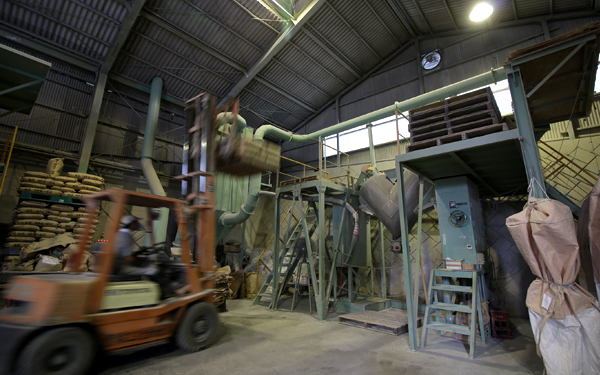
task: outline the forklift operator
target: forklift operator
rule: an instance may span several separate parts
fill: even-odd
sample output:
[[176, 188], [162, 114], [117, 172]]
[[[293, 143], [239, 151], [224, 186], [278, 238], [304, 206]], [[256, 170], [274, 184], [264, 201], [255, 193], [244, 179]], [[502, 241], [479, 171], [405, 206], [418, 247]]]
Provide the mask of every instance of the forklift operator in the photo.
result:
[[115, 235], [115, 260], [114, 275], [136, 275], [151, 276], [156, 275], [158, 271], [157, 267], [151, 264], [145, 265], [141, 265], [135, 264], [135, 258], [133, 254], [133, 247], [135, 243], [133, 236], [133, 231], [141, 230], [145, 229], [141, 225], [138, 218], [133, 215], [127, 215], [122, 217], [120, 224], [122, 225], [119, 230]]

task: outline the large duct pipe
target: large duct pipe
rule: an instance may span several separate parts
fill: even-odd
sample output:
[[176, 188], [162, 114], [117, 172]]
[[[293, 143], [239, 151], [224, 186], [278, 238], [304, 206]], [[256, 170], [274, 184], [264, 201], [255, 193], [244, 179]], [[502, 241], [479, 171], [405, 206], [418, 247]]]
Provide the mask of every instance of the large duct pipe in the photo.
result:
[[[338, 124], [306, 135], [298, 135], [275, 127], [271, 125], [264, 125], [258, 128], [254, 135], [255, 139], [262, 140], [268, 134], [289, 142], [300, 143], [306, 143], [335, 134], [394, 115], [396, 110], [404, 111], [450, 97], [472, 89], [497, 82], [506, 78], [506, 72], [504, 68], [499, 68], [442, 88], [401, 102], [397, 102], [392, 105]], [[249, 194], [245, 203], [238, 212], [222, 215], [220, 219], [221, 224], [225, 226], [232, 226], [243, 222], [253, 213], [259, 198], [258, 192], [260, 188], [261, 174], [257, 174], [250, 177]]]
[[[155, 140], [160, 106], [163, 82], [162, 78], [158, 77], [154, 77], [152, 81], [150, 98], [147, 116], [141, 159], [141, 167], [152, 194], [159, 196], [166, 196], [164, 189], [158, 177], [153, 165], [153, 157]], [[158, 244], [165, 242], [168, 220], [169, 210], [166, 208], [159, 208], [160, 217], [154, 223], [153, 229], [154, 235], [154, 243]], [[145, 238], [145, 244], [147, 247], [150, 243], [150, 238]]]
[[264, 125], [258, 128], [254, 137], [261, 139], [268, 134], [293, 143], [308, 143], [329, 136], [391, 116], [395, 114], [396, 109], [401, 112], [408, 110], [450, 97], [455, 96], [469, 90], [497, 82], [506, 78], [506, 72], [504, 68], [498, 68], [490, 71], [439, 89], [412, 98], [401, 102], [397, 102], [389, 106], [321, 130], [305, 135], [300, 135], [277, 128], [271, 125]]
[[[261, 180], [262, 174], [260, 173], [249, 176], [249, 189], [248, 196], [245, 203], [242, 206], [239, 211], [222, 215], [219, 220], [223, 226], [231, 226], [239, 224], [248, 219], [254, 212], [260, 197], [259, 192], [261, 185]], [[223, 118], [233, 120], [231, 113], [225, 113]], [[255, 134], [255, 139], [262, 140], [264, 136]], [[238, 116], [238, 131], [240, 131], [240, 121], [241, 116]], [[242, 118], [244, 126], [246, 122]]]
[[[222, 112], [224, 113], [219, 113], [216, 118], [217, 124], [233, 124], [234, 113], [230, 112]], [[246, 126], [246, 121], [242, 116], [238, 115], [236, 120], [237, 128], [237, 133], [239, 133], [243, 131]]]

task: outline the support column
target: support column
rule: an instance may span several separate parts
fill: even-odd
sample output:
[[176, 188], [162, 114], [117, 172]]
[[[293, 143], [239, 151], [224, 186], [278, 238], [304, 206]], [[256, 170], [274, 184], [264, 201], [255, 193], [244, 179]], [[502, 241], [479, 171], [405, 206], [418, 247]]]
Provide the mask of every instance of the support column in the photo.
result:
[[414, 309], [412, 275], [412, 271], [410, 255], [409, 234], [405, 202], [406, 202], [403, 163], [396, 163], [396, 172], [398, 177], [399, 209], [403, 261], [405, 286], [405, 293], [407, 308], [409, 345], [411, 350], [416, 350], [417, 342], [417, 318]]
[[[423, 203], [424, 183], [424, 177], [419, 176], [419, 198], [418, 211], [417, 234], [417, 242], [415, 254], [415, 262], [416, 268], [415, 272], [414, 299], [414, 316], [418, 318], [419, 294], [419, 288], [421, 276], [421, 258], [422, 236]], [[415, 344], [416, 347], [416, 341]]]
[[529, 182], [534, 177], [540, 185], [534, 183], [533, 192], [533, 197], [542, 198], [545, 196], [541, 189], [544, 185], [545, 181], [535, 134], [533, 129], [534, 125], [531, 118], [524, 88], [519, 68], [508, 65], [504, 68], [506, 68], [509, 87], [512, 98], [515, 118], [521, 139], [522, 151], [527, 175]]
[[[165, 197], [166, 194], [152, 163], [160, 106], [163, 81], [161, 77], [154, 77], [152, 81], [151, 92], [148, 108], [144, 138], [140, 160], [142, 170], [152, 194]], [[164, 243], [166, 236], [166, 232], [168, 221], [168, 208], [159, 208], [160, 215], [155, 224], [154, 243]], [[150, 241], [146, 238], [144, 242], [145, 244]], [[203, 128], [203, 134], [208, 133]]]
[[381, 298], [387, 298], [387, 291], [386, 270], [385, 247], [383, 243], [384, 239], [383, 230], [383, 226], [380, 220], [379, 223], [379, 242], [381, 263]]
[[367, 126], [369, 141], [369, 147], [370, 157], [371, 167], [373, 167], [376, 174], [378, 172], [378, 168], [376, 166], [376, 162], [374, 146], [373, 140], [372, 127], [373, 127], [372, 123], [369, 123], [365, 126]]
[[[279, 270], [280, 248], [280, 233], [281, 211], [280, 209], [281, 205], [281, 197], [279, 193], [279, 189], [278, 188], [275, 201], [274, 222], [273, 252], [272, 258], [273, 260], [272, 272], [273, 276], [272, 296], [276, 296], [279, 284]], [[276, 298], [273, 297], [270, 305], [270, 309], [275, 310], [277, 309], [276, 303], [274, 303]]]
[[81, 147], [78, 171], [80, 173], [87, 173], [91, 154], [97, 127], [102, 101], [107, 79], [107, 75], [101, 72], [96, 83], [90, 112], [87, 123], [83, 142]]
[[[319, 285], [319, 294], [320, 298], [316, 299], [318, 316], [319, 320], [325, 320], [327, 315], [328, 301], [326, 293], [324, 293], [326, 286], [325, 268], [326, 250], [326, 244], [325, 239], [326, 235], [325, 226], [325, 186], [318, 186], [319, 199], [318, 204], [319, 206], [318, 210], [319, 238], [319, 260], [319, 275], [318, 279]], [[310, 242], [310, 238], [307, 238], [307, 242]]]

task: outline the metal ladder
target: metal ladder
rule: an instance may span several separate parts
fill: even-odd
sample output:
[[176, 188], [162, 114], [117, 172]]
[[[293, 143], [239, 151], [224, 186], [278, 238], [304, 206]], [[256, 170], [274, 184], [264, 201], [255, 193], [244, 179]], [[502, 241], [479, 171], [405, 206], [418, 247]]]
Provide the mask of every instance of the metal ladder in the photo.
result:
[[[299, 221], [294, 228], [291, 234], [287, 240], [281, 252], [279, 262], [279, 269], [270, 271], [265, 281], [254, 300], [253, 305], [257, 305], [264, 298], [270, 298], [271, 302], [268, 308], [277, 309], [279, 298], [293, 274], [297, 266], [299, 259], [296, 255], [295, 247], [298, 240], [304, 233], [303, 221]], [[306, 211], [306, 220], [308, 227], [309, 236], [312, 236], [317, 227], [318, 222], [316, 210], [314, 205], [310, 204]], [[274, 272], [279, 276], [279, 284], [277, 290], [273, 290]], [[306, 241], [310, 241], [309, 237]]]
[[[425, 348], [428, 331], [428, 329], [432, 329], [437, 330], [439, 336], [441, 331], [451, 332], [465, 335], [469, 335], [469, 341], [470, 347], [469, 354], [469, 358], [474, 358], [476, 336], [480, 336], [482, 344], [486, 345], [486, 336], [483, 324], [483, 319], [481, 303], [482, 286], [479, 281], [481, 271], [437, 269], [432, 270], [429, 284], [428, 299], [429, 302], [426, 307], [422, 332], [421, 344], [421, 348]], [[446, 311], [446, 318], [450, 312], [459, 312], [471, 314], [471, 321], [470, 326], [457, 325], [440, 319], [439, 311]], [[473, 297], [471, 306], [465, 305], [461, 305], [454, 303], [456, 295], [452, 296], [453, 293], [471, 293]], [[461, 279], [472, 279], [472, 286], [461, 286], [448, 283], [449, 278], [454, 278]], [[444, 302], [438, 301], [438, 291], [444, 291]], [[438, 284], [436, 280], [436, 276], [444, 279], [443, 284]], [[480, 335], [477, 335], [477, 321], [480, 328]], [[435, 320], [431, 320], [433, 311], [435, 314]]]

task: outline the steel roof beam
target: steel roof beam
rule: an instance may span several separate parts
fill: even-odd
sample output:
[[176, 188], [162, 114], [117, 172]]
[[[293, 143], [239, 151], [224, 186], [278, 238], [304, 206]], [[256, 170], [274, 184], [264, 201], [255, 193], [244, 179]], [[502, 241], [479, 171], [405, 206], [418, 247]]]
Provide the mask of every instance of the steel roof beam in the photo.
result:
[[447, 11], [456, 30], [460, 29], [459, 28], [453, 16], [448, 4], [446, 0], [442, 0]]
[[416, 1], [417, 0], [413, 0], [413, 3], [416, 9], [425, 23], [428, 29], [431, 34], [433, 33], [432, 29], [425, 17], [425, 16], [418, 5]]
[[[265, 115], [256, 113], [256, 111], [251, 109], [247, 106], [241, 105], [240, 103], [240, 113], [242, 109], [243, 109], [247, 111], [253, 115], [258, 117], [266, 121], [283, 129], [288, 129], [284, 126], [283, 126], [274, 120], [269, 117]], [[272, 137], [273, 140], [278, 141], [280, 140], [277, 138]], [[244, 118], [248, 119], [248, 117], [244, 115]]]
[[183, 1], [209, 19], [225, 29], [255, 49], [261, 52], [264, 50], [250, 41], [240, 34], [233, 30], [229, 27], [206, 12], [198, 6], [188, 0], [183, 0]]
[[393, 12], [404, 28], [411, 36], [413, 38], [417, 37], [419, 34], [415, 29], [412, 22], [406, 14], [406, 12], [402, 6], [395, 0], [386, 0], [388, 5]]
[[363, 0], [364, 4], [369, 8], [372, 13], [378, 20], [390, 35], [398, 44], [399, 45], [401, 45], [401, 43], [396, 37], [393, 32], [389, 29], [386, 23], [381, 19], [377, 13], [368, 2], [367, 0]]
[[[273, 59], [276, 63], [301, 79], [331, 99], [331, 95], [327, 93], [311, 82], [304, 78], [301, 74], [296, 72], [275, 58]], [[279, 35], [279, 31], [273, 27], [263, 20], [259, 18], [246, 8], [242, 5], [236, 0], [231, 0], [254, 19], [265, 26], [271, 31]], [[315, 61], [311, 59], [311, 60], [324, 70], [335, 78], [345, 86], [346, 84], [323, 67]], [[296, 49], [303, 53], [292, 41], [288, 41], [288, 44], [292, 45]], [[309, 56], [306, 57], [310, 58]]]
[[298, 119], [303, 120], [303, 118], [287, 109], [280, 106], [280, 105], [273, 102], [254, 92], [246, 88], [245, 87], [244, 91], [258, 98], [263, 101], [268, 103], [282, 110], [283, 112], [288, 113]]
[[[360, 78], [347, 87], [341, 92], [339, 93], [337, 97], [341, 97], [345, 95], [364, 81], [392, 60], [403, 52], [414, 43], [409, 42], [400, 47], [389, 56], [374, 67]], [[318, 115], [335, 103], [336, 102], [335, 98], [324, 105], [316, 112], [312, 115], [291, 129], [292, 133], [296, 131], [307, 124]]]
[[118, 20], [107, 15], [87, 4], [79, 0], [71, 0], [79, 6], [88, 10], [115, 24], [120, 25], [121, 21]]
[[283, 89], [270, 82], [258, 75], [254, 77], [256, 81], [264, 85], [270, 89], [276, 92], [290, 100], [306, 109], [312, 113], [316, 112], [316, 109], [311, 106], [305, 102], [301, 99], [287, 92]]
[[[256, 45], [229, 27], [206, 12], [196, 5], [192, 3], [188, 0], [182, 0], [206, 17], [220, 26], [224, 28], [229, 32], [236, 36], [241, 40], [258, 51], [263, 52], [262, 48]], [[270, 87], [271, 86], [277, 86], [272, 83], [266, 78], [262, 76], [261, 83], [262, 83], [285, 96], [312, 112], [315, 112], [316, 110], [308, 105], [301, 99], [290, 95], [286, 93], [282, 93], [280, 88], [276, 87]], [[304, 79], [300, 75], [292, 71], [292, 73], [302, 79]], [[311, 83], [306, 81], [311, 85], [317, 89], [322, 92], [319, 88], [315, 86]], [[273, 60], [277, 62], [278, 64], [283, 65], [277, 60], [273, 56]], [[329, 95], [326, 96], [330, 97]]]
[[[109, 75], [109, 79], [122, 85], [138, 90], [150, 95], [151, 89], [148, 85], [144, 84], [115, 72], [111, 72]], [[186, 106], [185, 101], [170, 95], [163, 93], [161, 99], [165, 101], [179, 106], [183, 108]]]
[[[324, 67], [299, 47], [297, 45], [290, 41], [291, 42], [287, 42], [295, 48], [295, 49], [306, 57], [312, 62], [344, 86], [347, 87], [347, 84], [338, 77], [332, 72]], [[306, 32], [306, 29], [302, 30]]]
[[511, 0], [512, 7], [513, 11], [514, 19], [517, 20], [519, 19], [518, 16], [515, 0]]
[[127, 39], [133, 26], [147, 0], [136, 0], [123, 21], [119, 32], [107, 54], [102, 64], [102, 67], [100, 71], [101, 74], [107, 74], [111, 69], [119, 53]]
[[216, 96], [220, 96], [219, 94], [211, 90], [205, 88], [195, 83], [185, 79], [177, 75], [155, 65], [126, 51], [120, 52], [131, 58], [149, 66], [172, 77], [185, 83], [198, 89], [199, 90], [204, 91]]
[[382, 59], [376, 51], [371, 47], [349, 23], [345, 20], [329, 2], [325, 2], [328, 6], [342, 21], [357, 37], [381, 62]]
[[263, 55], [249, 70], [245, 75], [223, 98], [219, 103], [219, 106], [229, 101], [238, 96], [246, 85], [252, 81], [255, 77], [272, 59], [276, 54], [280, 52], [288, 41], [292, 39], [311, 16], [318, 12], [325, 2], [325, 0], [314, 0], [306, 6], [302, 12], [297, 16], [296, 20], [282, 31], [269, 49], [265, 51]]
[[[134, 30], [133, 33], [142, 38], [162, 48], [170, 53], [179, 57], [191, 63], [196, 66], [202, 70], [214, 75], [221, 79], [233, 84], [235, 81], [224, 76], [207, 67], [176, 51], [147, 36]], [[236, 69], [235, 74], [240, 74]]]
[[237, 70], [245, 73], [246, 69], [243, 64], [224, 54], [219, 51], [205, 42], [192, 36], [187, 32], [163, 17], [151, 11], [144, 10], [141, 15], [152, 22], [175, 35], [209, 54], [227, 64]]
[[236, 0], [230, 0], [233, 1], [239, 7], [244, 11], [249, 14], [252, 18], [265, 26], [279, 35], [279, 31], [270, 25], [262, 19], [261, 19], [255, 15], [249, 10], [241, 4]]
[[344, 58], [354, 65], [349, 58], [348, 58], [340, 51], [334, 46], [329, 43], [335, 51], [333, 51], [326, 45], [309, 31], [308, 28], [309, 27], [323, 39], [326, 40], [312, 25], [308, 24], [303, 31], [303, 32], [333, 58], [339, 63], [347, 70], [356, 77], [360, 79], [362, 71], [361, 72], [359, 68], [355, 66], [356, 70], [348, 65], [342, 58]]
[[[8, 41], [24, 46], [43, 54], [51, 56], [68, 64], [90, 72], [96, 72], [99, 66], [90, 62], [86, 61], [88, 59], [69, 54], [48, 46], [44, 43], [39, 42], [24, 38], [18, 35], [0, 28], [0, 36]], [[139, 82], [123, 76], [115, 72], [110, 72], [108, 78], [123, 85], [140, 91], [149, 94], [150, 92], [150, 87]], [[185, 102], [178, 98], [162, 93], [162, 100], [175, 104], [181, 107], [185, 107]], [[56, 47], [60, 49], [65, 48], [57, 45]], [[60, 71], [61, 74], [66, 74], [68, 73]], [[70, 72], [68, 75], [72, 75]], [[79, 79], [84, 79], [80, 77]]]
[[[8, 31], [0, 27], [0, 37], [10, 42], [18, 44], [34, 50], [46, 55], [52, 56], [69, 64], [91, 72], [96, 72], [99, 64], [96, 60], [93, 60], [82, 54], [70, 51], [61, 52], [65, 47], [52, 42], [46, 42], [36, 41], [22, 37], [19, 34], [22, 33], [33, 38], [35, 36], [28, 32], [20, 31], [16, 35], [14, 30]], [[7, 26], [11, 26], [1, 21], [0, 24]]]
[[93, 145], [95, 137], [107, 79], [107, 74], [111, 69], [137, 18], [147, 0], [137, 0], [133, 5], [126, 16], [114, 41], [104, 58], [100, 68], [98, 78], [95, 86], [90, 110], [80, 151], [80, 156], [78, 170], [79, 173], [87, 173], [88, 168]]
[[76, 28], [65, 23], [65, 22], [50, 16], [38, 10], [25, 5], [14, 1], [15, 0], [9, 0], [19, 6], [36, 14], [39, 16], [57, 23], [61, 26], [71, 30], [76, 33], [87, 37], [98, 42], [98, 43], [102, 44], [106, 46], [110, 46], [110, 43], [92, 35], [84, 32]]
[[288, 71], [292, 74], [299, 78], [306, 83], [312, 87], [316, 90], [320, 92], [324, 95], [329, 98], [331, 98], [330, 94], [324, 91], [313, 83], [308, 80], [299, 73], [290, 68], [281, 62], [277, 59], [273, 58], [273, 61], [283, 68]]

